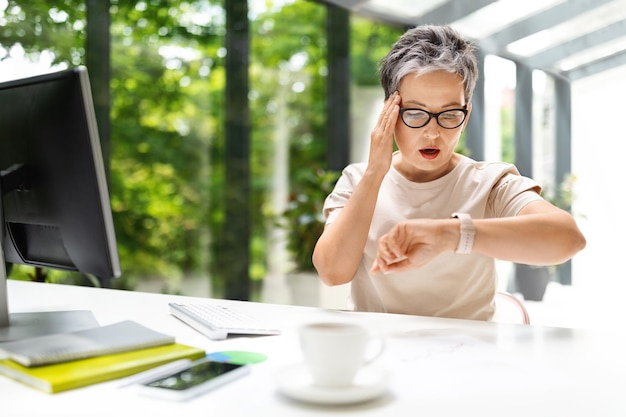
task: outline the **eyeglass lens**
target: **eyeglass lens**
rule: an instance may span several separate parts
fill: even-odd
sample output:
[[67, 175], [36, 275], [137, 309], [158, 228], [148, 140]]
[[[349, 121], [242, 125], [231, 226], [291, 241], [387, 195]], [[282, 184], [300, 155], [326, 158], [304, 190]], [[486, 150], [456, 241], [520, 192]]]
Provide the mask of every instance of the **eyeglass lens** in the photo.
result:
[[405, 124], [410, 127], [415, 128], [423, 127], [429, 122], [432, 117], [436, 117], [437, 123], [442, 127], [450, 129], [456, 128], [462, 124], [466, 115], [462, 110], [449, 110], [438, 114], [434, 114], [418, 109], [407, 109], [402, 112], [402, 118]]

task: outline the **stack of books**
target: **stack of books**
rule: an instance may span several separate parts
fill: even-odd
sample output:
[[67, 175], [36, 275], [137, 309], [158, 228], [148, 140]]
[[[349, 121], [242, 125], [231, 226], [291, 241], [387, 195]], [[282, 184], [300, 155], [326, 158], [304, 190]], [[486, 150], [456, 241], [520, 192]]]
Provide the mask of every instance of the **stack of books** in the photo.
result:
[[176, 343], [174, 337], [153, 330], [133, 321], [123, 321], [118, 323], [75, 332], [47, 335], [15, 341], [0, 343], [0, 354], [4, 354], [5, 359], [0, 360], [0, 373], [8, 377], [49, 393], [55, 393], [128, 376], [160, 366], [181, 359], [195, 360], [205, 356], [205, 350], [194, 347]]

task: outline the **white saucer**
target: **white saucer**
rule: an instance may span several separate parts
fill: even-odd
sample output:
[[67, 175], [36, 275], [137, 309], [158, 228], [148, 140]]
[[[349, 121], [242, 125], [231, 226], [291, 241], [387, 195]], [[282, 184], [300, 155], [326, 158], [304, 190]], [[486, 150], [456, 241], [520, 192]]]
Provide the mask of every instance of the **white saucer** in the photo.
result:
[[293, 399], [310, 403], [323, 404], [353, 404], [368, 401], [376, 398], [387, 392], [388, 372], [375, 368], [369, 367], [362, 369], [356, 377], [353, 384], [347, 387], [324, 387], [314, 385], [310, 376], [303, 364], [295, 364], [281, 369], [275, 377], [279, 392]]

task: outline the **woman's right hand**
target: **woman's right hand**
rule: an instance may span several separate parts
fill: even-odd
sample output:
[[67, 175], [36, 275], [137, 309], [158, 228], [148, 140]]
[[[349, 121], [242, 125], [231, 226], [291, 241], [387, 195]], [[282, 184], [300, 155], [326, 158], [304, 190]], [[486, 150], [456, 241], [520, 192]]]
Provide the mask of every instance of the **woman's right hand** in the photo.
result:
[[399, 93], [396, 91], [387, 99], [377, 121], [370, 135], [370, 145], [368, 166], [368, 170], [380, 171], [383, 175], [388, 171], [391, 165], [393, 151], [394, 135], [395, 128], [399, 113], [401, 99]]

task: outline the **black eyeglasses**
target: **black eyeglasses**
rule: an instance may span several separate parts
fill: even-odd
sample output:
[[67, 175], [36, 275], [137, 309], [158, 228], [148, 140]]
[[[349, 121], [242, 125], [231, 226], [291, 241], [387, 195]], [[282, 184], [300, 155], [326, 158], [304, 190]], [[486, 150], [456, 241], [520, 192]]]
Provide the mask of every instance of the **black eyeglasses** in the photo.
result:
[[446, 129], [454, 129], [462, 125], [468, 113], [467, 104], [461, 109], [454, 109], [448, 110], [438, 113], [431, 113], [422, 109], [412, 108], [400, 108], [400, 115], [405, 125], [411, 128], [421, 128], [427, 125], [433, 117], [437, 120], [438, 125]]

